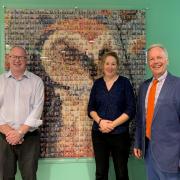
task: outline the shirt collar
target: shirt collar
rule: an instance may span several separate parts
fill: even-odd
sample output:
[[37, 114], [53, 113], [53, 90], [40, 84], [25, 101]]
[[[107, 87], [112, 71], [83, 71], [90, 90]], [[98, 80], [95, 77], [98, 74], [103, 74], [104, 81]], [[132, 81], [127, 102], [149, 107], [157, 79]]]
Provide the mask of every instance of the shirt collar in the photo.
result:
[[[29, 78], [31, 77], [29, 72], [26, 70], [25, 69], [24, 75], [23, 73], [22, 77]], [[11, 70], [10, 70], [5, 74], [6, 78], [14, 77], [13, 76]]]
[[[166, 78], [168, 73], [167, 72], [166, 70], [165, 73], [157, 79], [160, 83], [162, 81], [166, 79], [164, 78]], [[155, 79], [153, 76], [153, 81]]]

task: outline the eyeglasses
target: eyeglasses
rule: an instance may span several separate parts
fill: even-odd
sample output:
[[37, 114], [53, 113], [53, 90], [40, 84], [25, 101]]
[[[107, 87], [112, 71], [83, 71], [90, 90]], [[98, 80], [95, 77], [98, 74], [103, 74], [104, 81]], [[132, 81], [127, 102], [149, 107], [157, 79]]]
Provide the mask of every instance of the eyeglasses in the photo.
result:
[[8, 57], [12, 58], [14, 60], [21, 60], [22, 61], [27, 59], [27, 57], [25, 56], [18, 56], [12, 55]]

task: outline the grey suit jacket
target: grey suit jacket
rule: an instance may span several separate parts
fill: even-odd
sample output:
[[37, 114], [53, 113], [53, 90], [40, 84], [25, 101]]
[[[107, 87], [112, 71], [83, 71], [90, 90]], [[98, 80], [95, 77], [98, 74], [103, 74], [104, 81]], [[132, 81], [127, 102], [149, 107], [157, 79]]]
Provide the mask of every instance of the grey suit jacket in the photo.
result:
[[[161, 170], [165, 172], [180, 172], [180, 78], [174, 76], [168, 73], [162, 88], [155, 107], [154, 115], [151, 130], [151, 142], [152, 154], [155, 161]], [[136, 123], [137, 123], [136, 129], [135, 142], [135, 148], [140, 148], [143, 152], [143, 156], [145, 152], [145, 129], [146, 125], [145, 105], [145, 100], [148, 87], [152, 79], [152, 78], [145, 81], [140, 87], [137, 105]]]

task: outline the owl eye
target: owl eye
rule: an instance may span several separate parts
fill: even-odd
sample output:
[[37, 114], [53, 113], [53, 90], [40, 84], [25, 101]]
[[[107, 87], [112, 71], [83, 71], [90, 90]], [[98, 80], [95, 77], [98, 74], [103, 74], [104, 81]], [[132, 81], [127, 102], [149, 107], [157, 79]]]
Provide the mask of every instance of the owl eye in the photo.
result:
[[72, 65], [81, 60], [81, 52], [80, 54], [79, 50], [75, 49], [76, 48], [66, 47], [67, 48], [63, 49], [64, 55], [64, 59], [66, 64]]

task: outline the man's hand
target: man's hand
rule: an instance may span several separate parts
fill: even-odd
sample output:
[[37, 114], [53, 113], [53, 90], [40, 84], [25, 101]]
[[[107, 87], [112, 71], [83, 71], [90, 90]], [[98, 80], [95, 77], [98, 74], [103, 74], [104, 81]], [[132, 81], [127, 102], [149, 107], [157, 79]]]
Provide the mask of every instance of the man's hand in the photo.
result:
[[135, 148], [134, 149], [134, 153], [135, 157], [139, 159], [142, 158], [142, 150]]
[[7, 142], [11, 145], [15, 145], [20, 144], [24, 141], [23, 140], [20, 134], [17, 130], [13, 130], [9, 131], [6, 135], [6, 138]]

